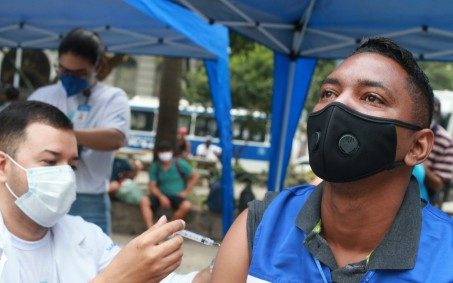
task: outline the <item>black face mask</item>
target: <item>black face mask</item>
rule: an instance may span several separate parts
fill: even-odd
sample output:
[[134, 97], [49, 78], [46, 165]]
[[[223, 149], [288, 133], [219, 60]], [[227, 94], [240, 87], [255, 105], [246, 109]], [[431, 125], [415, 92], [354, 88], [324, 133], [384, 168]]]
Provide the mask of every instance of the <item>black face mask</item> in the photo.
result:
[[375, 117], [363, 114], [352, 109], [339, 102], [333, 102], [321, 110], [308, 115], [307, 128], [310, 165], [315, 174], [326, 181], [335, 182], [345, 182], [354, 181], [403, 164], [403, 161], [395, 161], [397, 140], [396, 125], [413, 130], [421, 130], [421, 127], [400, 121]]

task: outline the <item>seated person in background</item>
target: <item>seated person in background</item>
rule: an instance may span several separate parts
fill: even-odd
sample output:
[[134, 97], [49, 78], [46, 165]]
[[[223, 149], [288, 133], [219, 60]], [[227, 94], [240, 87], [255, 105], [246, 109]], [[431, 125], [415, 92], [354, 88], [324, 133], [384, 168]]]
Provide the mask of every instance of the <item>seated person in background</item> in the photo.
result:
[[113, 165], [111, 180], [109, 184], [109, 194], [111, 194], [118, 199], [123, 202], [135, 205], [139, 205], [143, 220], [147, 228], [151, 227], [153, 223], [152, 218], [152, 213], [150, 200], [146, 194], [134, 180], [135, 177], [142, 167], [141, 163], [134, 162], [134, 168], [130, 165], [129, 161], [125, 159], [115, 158]]
[[217, 161], [220, 157], [222, 150], [219, 146], [212, 144], [212, 138], [211, 136], [207, 136], [205, 142], [205, 143], [198, 145], [196, 151], [196, 155], [200, 157], [203, 157], [210, 161]]
[[434, 97], [432, 122], [430, 127], [434, 134], [434, 144], [432, 150], [424, 164], [426, 173], [425, 184], [429, 194], [431, 203], [440, 207], [443, 200], [440, 197], [440, 193], [449, 183], [453, 176], [453, 141], [449, 133], [440, 125], [441, 117], [441, 106], [439, 98]]
[[194, 172], [189, 164], [183, 159], [177, 159], [173, 157], [173, 147], [169, 142], [163, 141], [156, 148], [155, 154], [158, 156], [158, 160], [152, 163], [149, 169], [149, 187], [151, 194], [151, 206], [154, 210], [160, 207], [167, 209], [171, 208], [175, 211], [173, 215], [173, 219], [182, 219], [190, 211], [191, 203], [186, 199], [198, 179], [198, 175]]
[[176, 151], [176, 157], [181, 158], [187, 159], [189, 156], [191, 152], [191, 144], [186, 138], [187, 132], [188, 134], [188, 129], [185, 127], [180, 127], [178, 130], [177, 144]]

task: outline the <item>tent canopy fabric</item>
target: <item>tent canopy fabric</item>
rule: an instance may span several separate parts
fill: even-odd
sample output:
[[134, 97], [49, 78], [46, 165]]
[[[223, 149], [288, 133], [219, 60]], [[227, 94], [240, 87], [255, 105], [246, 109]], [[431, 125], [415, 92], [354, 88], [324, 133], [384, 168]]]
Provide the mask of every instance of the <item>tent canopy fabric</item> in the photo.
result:
[[1, 47], [46, 48], [54, 49], [63, 35], [75, 27], [81, 27], [96, 31], [99, 33], [108, 51], [119, 53], [204, 58], [215, 58], [224, 52], [228, 39], [221, 36], [224, 28], [219, 25], [207, 25], [189, 11], [166, 1], [124, 0], [83, 0], [79, 1], [67, 0], [63, 1], [49, 0], [36, 1], [26, 0], [19, 0], [15, 1], [1, 1], [0, 6], [0, 43]]
[[222, 148], [222, 187], [224, 199], [223, 228], [225, 233], [233, 221], [233, 192], [231, 162], [232, 151], [231, 146], [231, 121], [230, 117], [231, 101], [229, 83], [228, 56], [227, 52], [229, 43], [228, 31], [224, 26], [207, 24], [192, 12], [167, 0], [39, 0], [15, 0], [13, 1], [0, 1], [0, 46], [14, 48], [56, 49], [61, 39], [69, 30], [79, 27], [96, 31], [101, 37], [108, 51], [119, 53], [200, 58], [205, 60], [215, 112], [215, 117], [218, 124], [220, 141]]
[[[446, 0], [433, 1], [413, 0], [390, 1], [356, 0], [335, 1], [331, 0], [287, 0], [283, 1], [261, 0], [172, 0], [195, 12], [208, 23], [220, 23], [241, 34], [268, 47], [275, 51], [274, 70], [275, 78], [272, 110], [271, 133], [270, 167], [268, 183], [269, 190], [281, 190], [284, 181], [286, 169], [291, 151], [294, 132], [293, 125], [298, 122], [301, 111], [294, 108], [294, 103], [304, 103], [313, 72], [314, 64], [318, 58], [329, 59], [345, 58], [366, 38], [378, 36], [390, 38], [413, 53], [415, 58], [423, 60], [453, 60], [453, 18], [449, 12], [453, 10], [453, 2]], [[294, 70], [301, 68], [298, 72]], [[284, 60], [285, 55], [288, 60]]]
[[365, 38], [376, 36], [389, 37], [412, 52], [416, 58], [434, 60], [453, 60], [453, 19], [450, 14], [453, 4], [447, 0], [431, 1], [417, 0], [413, 1], [409, 0], [394, 1], [350, 0], [341, 1], [321, 0], [300, 1], [296, 0], [275, 1], [269, 0], [173, 0], [192, 9], [211, 23], [220, 23], [264, 45], [277, 52], [293, 56], [331, 59], [344, 58]]

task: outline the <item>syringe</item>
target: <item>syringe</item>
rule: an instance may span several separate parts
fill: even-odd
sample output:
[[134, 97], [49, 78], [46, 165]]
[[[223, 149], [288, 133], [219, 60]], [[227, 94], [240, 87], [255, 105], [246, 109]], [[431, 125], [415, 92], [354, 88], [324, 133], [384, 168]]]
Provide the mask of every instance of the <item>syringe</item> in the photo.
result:
[[220, 246], [220, 244], [209, 238], [193, 232], [186, 230], [182, 230], [175, 233], [181, 236], [200, 243], [210, 246], [214, 246], [215, 245]]

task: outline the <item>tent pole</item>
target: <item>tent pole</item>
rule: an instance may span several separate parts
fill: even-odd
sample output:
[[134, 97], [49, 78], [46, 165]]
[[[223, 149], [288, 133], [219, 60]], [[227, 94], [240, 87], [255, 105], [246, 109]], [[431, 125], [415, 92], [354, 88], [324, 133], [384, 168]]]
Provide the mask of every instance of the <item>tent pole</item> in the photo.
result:
[[19, 72], [21, 68], [22, 61], [23, 49], [20, 47], [19, 46], [16, 50], [15, 63], [15, 71], [13, 79], [13, 85], [15, 88], [19, 88], [20, 78], [20, 74]]
[[187, 1], [185, 0], [180, 0], [182, 4], [183, 4], [199, 16], [205, 20], [205, 22], [209, 22], [209, 18], [204, 15], [200, 10], [196, 9], [196, 7]]
[[293, 90], [293, 85], [295, 73], [296, 62], [295, 60], [291, 60], [289, 67], [288, 80], [287, 85], [287, 89], [285, 97], [285, 101], [284, 108], [282, 124], [282, 131], [280, 135], [280, 141], [278, 150], [277, 169], [274, 187], [274, 191], [281, 191], [281, 180], [283, 173], [283, 167], [282, 169], [283, 164], [284, 154], [286, 142], [285, 142], [288, 129], [289, 111], [290, 111], [292, 94]]
[[295, 33], [295, 35], [293, 39], [292, 50], [296, 51], [300, 49], [306, 32], [307, 31], [308, 23], [311, 17], [314, 7], [316, 0], [311, 0], [304, 14], [299, 23], [303, 24], [301, 31], [299, 33]]

